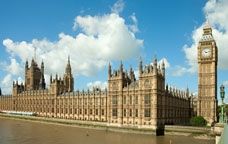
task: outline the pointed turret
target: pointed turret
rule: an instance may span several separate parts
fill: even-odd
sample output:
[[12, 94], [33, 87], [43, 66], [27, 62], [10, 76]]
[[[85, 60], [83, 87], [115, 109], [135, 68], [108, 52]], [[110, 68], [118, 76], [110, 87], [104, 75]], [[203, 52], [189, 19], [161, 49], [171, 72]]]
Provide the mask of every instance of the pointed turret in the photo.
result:
[[186, 94], [187, 99], [190, 95], [189, 92], [189, 88], [187, 86], [186, 93]]
[[142, 74], [143, 70], [143, 65], [141, 57], [140, 56], [139, 67], [139, 74]]
[[41, 73], [44, 74], [44, 63], [42, 59], [41, 66]]
[[25, 70], [29, 69], [28, 68], [28, 60], [26, 60], [25, 66]]
[[157, 73], [157, 60], [156, 55], [153, 62], [153, 70], [156, 75]]
[[39, 85], [40, 89], [45, 89], [46, 85], [44, 75], [44, 63], [42, 59], [41, 66], [41, 72], [40, 83], [40, 87]]
[[34, 67], [35, 65], [35, 60], [33, 58], [31, 62], [31, 67]]
[[50, 76], [50, 85], [52, 82], [52, 73]]
[[130, 68], [130, 76], [131, 82], [135, 81], [135, 77], [134, 72], [131, 66]]
[[166, 84], [166, 90], [168, 93], [169, 89], [168, 84]]
[[212, 35], [212, 29], [211, 25], [210, 25], [208, 20], [207, 20], [203, 28], [204, 34], [202, 35]]
[[70, 60], [70, 56], [68, 56], [68, 61], [65, 72], [67, 74], [71, 74], [71, 67]]
[[108, 75], [110, 79], [112, 72], [111, 74], [112, 70], [111, 65], [109, 62], [108, 71]]
[[122, 74], [123, 70], [123, 64], [121, 60], [120, 67], [120, 71]]
[[211, 41], [215, 40], [214, 39], [212, 33], [212, 27], [210, 25], [208, 19], [203, 28], [203, 36], [201, 37], [200, 42]]
[[65, 72], [63, 79], [64, 87], [65, 87], [64, 90], [66, 92], [72, 92], [74, 88], [74, 81], [71, 69], [70, 56], [68, 56], [68, 61]]
[[164, 75], [165, 77], [165, 63], [163, 59], [161, 67], [163, 77]]
[[157, 68], [157, 59], [155, 55], [153, 62], [154, 69], [155, 68]]

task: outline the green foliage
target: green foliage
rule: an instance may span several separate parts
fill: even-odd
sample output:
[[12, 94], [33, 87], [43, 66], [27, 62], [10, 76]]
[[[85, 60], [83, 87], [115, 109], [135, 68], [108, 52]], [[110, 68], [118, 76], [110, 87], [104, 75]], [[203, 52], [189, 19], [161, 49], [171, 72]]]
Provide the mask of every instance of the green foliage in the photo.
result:
[[[224, 108], [224, 112], [228, 115], [228, 104], [225, 104]], [[219, 105], [217, 110], [219, 115], [220, 112], [221, 114], [221, 105]]]
[[207, 121], [201, 116], [194, 116], [196, 117], [192, 117], [190, 121], [190, 122], [192, 126], [206, 126], [207, 125]]

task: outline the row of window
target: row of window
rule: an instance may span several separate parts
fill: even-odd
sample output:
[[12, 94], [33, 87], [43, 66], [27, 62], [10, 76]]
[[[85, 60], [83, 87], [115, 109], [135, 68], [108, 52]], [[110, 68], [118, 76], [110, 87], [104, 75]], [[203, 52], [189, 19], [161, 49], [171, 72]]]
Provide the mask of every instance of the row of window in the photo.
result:
[[[45, 100], [38, 99], [40, 100], [34, 99], [29, 99], [25, 100], [18, 100], [17, 102], [21, 104], [38, 104], [36, 105], [42, 104], [44, 105], [49, 104], [47, 105], [51, 104], [54, 105], [54, 99], [48, 99], [50, 100], [44, 99]], [[76, 98], [73, 102], [71, 99], [68, 103], [68, 100], [58, 100], [58, 98], [56, 102], [58, 106], [59, 105], [64, 105], [62, 104], [69, 105], [67, 104], [71, 105], [75, 104], [73, 105], [81, 104], [81, 106], [84, 102], [84, 105], [88, 105], [86, 104], [92, 105], [93, 103], [92, 98], [91, 101], [90, 99], [88, 104], [88, 101], [89, 100], [85, 99], [82, 102], [82, 98], [81, 100], [80, 98], [78, 102], [80, 103], [77, 103], [77, 99]], [[101, 98], [101, 105], [104, 105], [105, 103], [105, 102], [104, 98]], [[96, 100], [95, 98], [95, 105], [98, 105], [99, 103], [98, 97]], [[14, 104], [16, 104], [15, 102], [14, 100]]]
[[[132, 104], [133, 102], [133, 96], [129, 96], [129, 104]], [[124, 96], [123, 99], [123, 104], [127, 104], [127, 96]], [[138, 104], [138, 96], [135, 96], [134, 99], [134, 104]]]
[[[73, 113], [73, 109], [69, 109], [69, 110], [66, 108], [65, 107], [65, 113], [73, 114], [78, 114], [82, 115], [80, 114], [89, 115], [87, 114], [91, 115], [96, 114], [94, 115], [99, 115], [99, 110], [97, 109], [96, 108], [94, 112], [96, 113], [93, 113], [93, 109], [89, 109], [88, 111], [88, 109], [84, 109], [84, 112], [82, 111], [83, 109], [74, 109], [74, 113]], [[63, 108], [57, 108], [57, 113], [63, 113], [64, 108], [63, 110]], [[101, 115], [104, 116], [105, 114], [105, 110], [103, 109], [101, 109]]]
[[[137, 117], [138, 117], [138, 109], [135, 109], [134, 112], [134, 116], [133, 113], [133, 109], [129, 109], [129, 117], [134, 117], [132, 116]], [[144, 117], [151, 117], [151, 109], [149, 108], [145, 108], [144, 111]], [[112, 115], [113, 117], [117, 117], [117, 108], [113, 108], [112, 111]], [[127, 115], [127, 109], [124, 109], [123, 112], [123, 117], [126, 117]]]
[[[150, 105], [151, 103], [151, 96], [149, 95], [145, 95], [144, 98], [144, 104], [146, 105]], [[112, 96], [112, 103], [113, 105], [117, 105], [118, 101], [118, 97], [119, 96], [116, 95]], [[134, 104], [138, 104], [138, 96], [135, 96], [134, 99]], [[129, 104], [132, 104], [133, 100], [133, 96], [129, 96]], [[123, 98], [123, 104], [127, 104], [127, 99], [125, 95]]]

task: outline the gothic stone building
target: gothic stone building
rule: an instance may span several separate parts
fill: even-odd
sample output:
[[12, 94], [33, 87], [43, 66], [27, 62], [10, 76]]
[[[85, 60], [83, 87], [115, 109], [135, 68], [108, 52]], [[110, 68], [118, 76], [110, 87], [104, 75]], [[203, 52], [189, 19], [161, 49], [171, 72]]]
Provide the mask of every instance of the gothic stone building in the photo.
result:
[[207, 22], [203, 29], [203, 35], [198, 45], [198, 98], [197, 111], [197, 115], [202, 116], [207, 120], [209, 125], [210, 125], [217, 121], [217, 73], [218, 53], [218, 49], [215, 41], [212, 34], [212, 29], [208, 22]]
[[139, 63], [139, 77], [137, 81], [132, 67], [129, 72], [125, 71], [122, 62], [118, 70], [112, 70], [110, 63], [108, 70], [108, 88], [104, 90], [96, 89], [84, 91], [74, 91], [74, 81], [71, 69], [70, 61], [68, 58], [68, 62], [63, 79], [57, 75], [53, 79], [50, 75], [50, 86], [47, 90], [44, 75], [44, 62], [41, 63], [41, 68], [39, 68], [35, 60], [32, 60], [30, 68], [27, 61], [25, 65], [25, 83], [23, 84], [13, 83], [13, 94], [9, 96], [2, 95], [0, 98], [0, 110], [18, 111], [25, 112], [33, 112], [40, 116], [89, 121], [94, 121], [105, 122], [109, 126], [131, 126], [141, 128], [150, 128], [157, 129], [165, 124], [187, 124], [192, 115], [192, 104], [191, 97], [188, 90], [182, 91], [172, 88], [165, 84], [165, 66], [164, 61], [160, 66], [157, 62], [157, 58], [153, 61], [153, 65], [149, 65], [143, 66], [141, 59]]

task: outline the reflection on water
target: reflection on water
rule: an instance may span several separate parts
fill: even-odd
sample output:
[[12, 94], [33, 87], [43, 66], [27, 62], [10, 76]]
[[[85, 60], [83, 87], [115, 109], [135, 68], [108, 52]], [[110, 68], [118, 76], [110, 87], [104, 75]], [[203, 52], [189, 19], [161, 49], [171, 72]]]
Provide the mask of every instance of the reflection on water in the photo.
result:
[[152, 135], [140, 134], [133, 134], [114, 132], [109, 132], [102, 130], [96, 130], [79, 128], [67, 126], [48, 124], [27, 121], [15, 120], [0, 118], [0, 144], [169, 144], [171, 139], [172, 143], [173, 144], [214, 144], [214, 140], [200, 140], [194, 139], [190, 137], [180, 136], [163, 136], [157, 137]]

